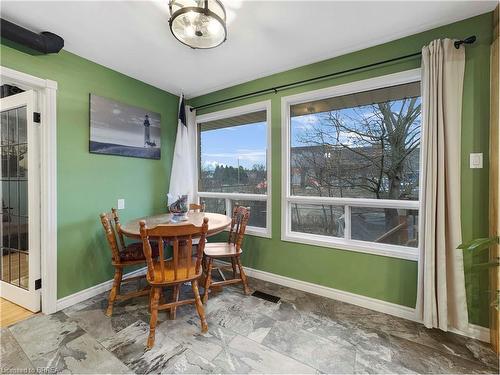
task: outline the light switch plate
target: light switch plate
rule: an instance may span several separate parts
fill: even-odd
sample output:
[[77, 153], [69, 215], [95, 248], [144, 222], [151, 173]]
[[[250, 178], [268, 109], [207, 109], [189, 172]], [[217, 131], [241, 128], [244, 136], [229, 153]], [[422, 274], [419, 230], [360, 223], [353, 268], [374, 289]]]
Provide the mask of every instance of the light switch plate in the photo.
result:
[[117, 208], [120, 210], [125, 209], [125, 200], [123, 199], [118, 199], [117, 204]]
[[471, 153], [470, 156], [470, 168], [483, 168], [483, 153]]

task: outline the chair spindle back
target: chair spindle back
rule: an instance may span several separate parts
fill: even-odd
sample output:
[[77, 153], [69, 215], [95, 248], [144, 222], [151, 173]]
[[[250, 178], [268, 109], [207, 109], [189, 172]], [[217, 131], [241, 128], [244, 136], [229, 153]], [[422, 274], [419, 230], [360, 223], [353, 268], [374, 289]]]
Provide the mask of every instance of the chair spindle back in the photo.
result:
[[101, 222], [103, 226], [110, 249], [112, 254], [112, 258], [113, 262], [120, 263], [120, 249], [116, 237], [116, 231], [114, 217], [113, 212], [107, 213], [101, 213], [100, 216]]
[[250, 208], [242, 206], [236, 206], [233, 210], [231, 225], [228, 239], [228, 243], [232, 243], [240, 250], [244, 236], [249, 219], [250, 213]]
[[[204, 218], [203, 223], [200, 227], [190, 224], [174, 226], [164, 225], [159, 225], [153, 228], [147, 228], [145, 220], [140, 221], [140, 231], [143, 244], [143, 248], [148, 270], [148, 279], [154, 282], [159, 283], [166, 282], [166, 270], [173, 273], [173, 279], [169, 278], [168, 282], [174, 282], [189, 279], [196, 275], [201, 274], [201, 260], [205, 245], [205, 240], [208, 229], [208, 218]], [[153, 261], [150, 237], [158, 241], [159, 251], [159, 257], [157, 263]], [[164, 243], [167, 242], [172, 244], [173, 252], [171, 260], [165, 259], [165, 252]], [[193, 238], [200, 238], [197, 250], [193, 255]], [[157, 270], [155, 271], [155, 263]]]
[[121, 225], [118, 214], [117, 209], [113, 208], [112, 207], [111, 211], [115, 224], [115, 230], [118, 236], [119, 243], [120, 247], [120, 250], [125, 250], [126, 246], [123, 234], [121, 230]]
[[189, 206], [189, 211], [193, 211], [204, 212], [205, 210], [205, 206], [204, 202], [201, 202], [201, 204], [193, 203], [192, 202]]

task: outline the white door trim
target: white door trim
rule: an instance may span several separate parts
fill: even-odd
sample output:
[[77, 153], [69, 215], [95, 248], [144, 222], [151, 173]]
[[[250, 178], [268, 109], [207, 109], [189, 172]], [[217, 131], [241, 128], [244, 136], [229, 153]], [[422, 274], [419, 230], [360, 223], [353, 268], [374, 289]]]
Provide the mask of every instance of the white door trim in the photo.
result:
[[57, 163], [56, 112], [57, 82], [40, 78], [8, 68], [0, 66], [0, 76], [1, 84], [9, 84], [17, 86], [23, 89], [32, 89], [38, 94], [38, 109], [41, 114], [40, 134], [41, 168], [41, 206], [40, 210], [41, 224], [41, 248], [42, 312], [48, 314], [56, 312], [57, 304]]

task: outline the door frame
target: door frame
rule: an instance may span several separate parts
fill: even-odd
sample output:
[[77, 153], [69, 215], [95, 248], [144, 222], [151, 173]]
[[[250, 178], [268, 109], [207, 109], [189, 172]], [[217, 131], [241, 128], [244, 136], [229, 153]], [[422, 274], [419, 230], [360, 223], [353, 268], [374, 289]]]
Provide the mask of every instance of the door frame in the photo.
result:
[[49, 314], [56, 312], [57, 308], [57, 137], [56, 128], [57, 120], [56, 116], [57, 86], [57, 81], [40, 78], [5, 67], [0, 66], [0, 78], [1, 84], [11, 84], [23, 89], [33, 89], [37, 97], [38, 110], [41, 114], [40, 131], [40, 174], [41, 178], [40, 185], [40, 238], [41, 252], [40, 257], [42, 286], [41, 290], [42, 302], [42, 313]]

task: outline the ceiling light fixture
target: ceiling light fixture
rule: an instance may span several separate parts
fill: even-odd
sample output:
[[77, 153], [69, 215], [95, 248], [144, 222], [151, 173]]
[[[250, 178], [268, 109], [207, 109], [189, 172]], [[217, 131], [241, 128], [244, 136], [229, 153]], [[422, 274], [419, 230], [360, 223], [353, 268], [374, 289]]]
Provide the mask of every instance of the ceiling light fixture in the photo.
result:
[[169, 0], [170, 17], [169, 22], [170, 29], [175, 38], [184, 44], [194, 49], [207, 49], [217, 47], [227, 39], [226, 14], [223, 4], [218, 0]]

